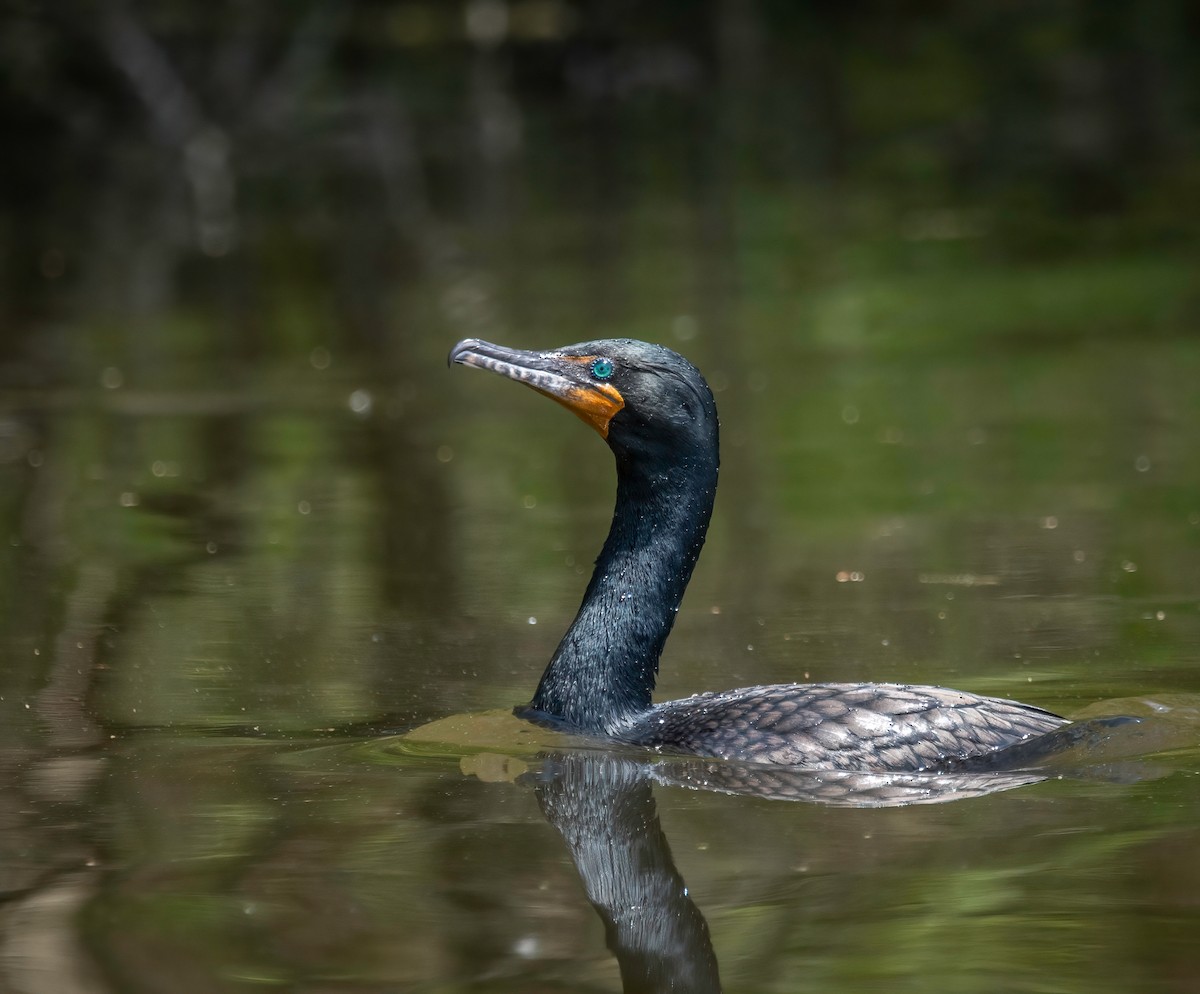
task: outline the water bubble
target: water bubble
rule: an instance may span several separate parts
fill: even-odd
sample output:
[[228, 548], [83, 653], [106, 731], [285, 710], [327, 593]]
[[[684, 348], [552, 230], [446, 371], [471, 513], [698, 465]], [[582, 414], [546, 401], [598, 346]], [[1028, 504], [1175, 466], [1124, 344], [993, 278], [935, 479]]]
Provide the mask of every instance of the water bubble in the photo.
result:
[[352, 412], [359, 415], [365, 415], [370, 412], [373, 402], [372, 394], [367, 390], [361, 388], [354, 391], [349, 397], [348, 404]]
[[438, 462], [445, 463], [450, 462], [454, 456], [454, 450], [448, 445], [440, 445], [436, 451], [436, 456]]
[[688, 341], [696, 337], [698, 330], [698, 324], [696, 320], [692, 315], [684, 314], [679, 314], [672, 321], [672, 330], [675, 337], [681, 341]]
[[536, 616], [531, 616], [527, 619], [527, 623], [532, 626], [537, 624], [537, 620]]
[[314, 369], [321, 370], [327, 369], [331, 363], [331, 354], [325, 347], [316, 347], [310, 353], [309, 360]]
[[120, 505], [124, 507], [134, 507], [138, 505], [140, 501], [139, 495], [134, 492], [128, 491], [121, 494], [119, 500]]
[[1148, 456], [1143, 454], [1138, 456], [1135, 461], [1135, 468], [1138, 472], [1145, 473], [1151, 468], [1151, 461]]
[[1056, 516], [1052, 515], [1048, 515], [1041, 519], [1041, 526], [1043, 529], [1050, 530], [1056, 529], [1058, 525], [1058, 520]]
[[101, 385], [107, 389], [114, 390], [122, 386], [123, 382], [123, 375], [120, 369], [111, 366], [105, 368], [102, 372], [100, 378]]
[[311, 505], [309, 501], [305, 500], [298, 501], [297, 508], [298, 512], [302, 515], [308, 515], [311, 511]]
[[854, 425], [859, 421], [860, 415], [859, 410], [854, 404], [847, 404], [842, 408], [841, 415], [842, 420], [848, 425]]
[[536, 937], [530, 936], [519, 938], [514, 945], [514, 953], [519, 957], [526, 959], [531, 959], [537, 956], [540, 949], [540, 945]]

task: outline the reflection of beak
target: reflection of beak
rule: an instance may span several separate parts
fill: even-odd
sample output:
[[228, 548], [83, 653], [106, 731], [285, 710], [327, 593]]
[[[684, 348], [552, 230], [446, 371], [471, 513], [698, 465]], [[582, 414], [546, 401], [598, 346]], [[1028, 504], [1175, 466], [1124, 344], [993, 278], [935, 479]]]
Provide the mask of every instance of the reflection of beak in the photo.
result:
[[624, 398], [614, 385], [593, 380], [590, 367], [597, 356], [569, 356], [551, 352], [535, 352], [512, 349], [475, 339], [465, 339], [453, 347], [447, 362], [479, 367], [521, 382], [567, 407], [607, 439], [610, 421], [624, 406]]

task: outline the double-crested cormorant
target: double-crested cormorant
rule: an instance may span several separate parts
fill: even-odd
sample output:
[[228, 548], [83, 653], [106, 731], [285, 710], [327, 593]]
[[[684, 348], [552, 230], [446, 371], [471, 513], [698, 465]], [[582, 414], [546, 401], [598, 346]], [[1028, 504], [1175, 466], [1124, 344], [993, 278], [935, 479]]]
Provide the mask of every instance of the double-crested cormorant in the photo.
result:
[[658, 345], [627, 339], [586, 342], [545, 352], [521, 351], [469, 338], [454, 346], [449, 361], [490, 370], [525, 384], [561, 403], [598, 431], [615, 454], [618, 482], [614, 519], [577, 615], [559, 644], [529, 705], [515, 709], [517, 716], [564, 731], [685, 754], [806, 768], [885, 772], [957, 768], [1066, 724], [1065, 719], [1037, 707], [935, 687], [882, 684], [785, 684], [712, 692], [654, 705], [651, 700], [660, 656], [703, 544], [712, 511], [718, 476], [718, 420], [712, 393], [698, 370], [677, 353]]

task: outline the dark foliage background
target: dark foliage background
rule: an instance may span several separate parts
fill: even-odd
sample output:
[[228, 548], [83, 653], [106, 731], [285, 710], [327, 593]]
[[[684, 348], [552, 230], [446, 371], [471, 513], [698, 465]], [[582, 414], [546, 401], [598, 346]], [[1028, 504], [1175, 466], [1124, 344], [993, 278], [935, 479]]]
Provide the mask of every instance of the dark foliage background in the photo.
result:
[[[379, 354], [398, 336], [379, 301], [388, 290], [433, 280], [443, 293], [442, 319], [462, 330], [495, 322], [513, 269], [536, 272], [538, 259], [523, 229], [559, 218], [562, 249], [592, 255], [602, 267], [628, 238], [619, 218], [650, 203], [696, 208], [699, 240], [752, 246], [764, 238], [760, 214], [783, 202], [810, 208], [786, 234], [797, 266], [815, 267], [847, 241], [890, 264], [912, 259], [912, 245], [931, 242], [993, 260], [1037, 262], [1081, 254], [1178, 247], [1192, 242], [1200, 193], [1197, 159], [1198, 11], [1184, 0], [1149, 3], [799, 3], [746, 0], [670, 3], [473, 0], [469, 3], [168, 3], [9, 3], [0, 35], [0, 187], [3, 191], [0, 287], [7, 379], [64, 375], [73, 358], [48, 361], [35, 341], [44, 325], [78, 308], [96, 319], [137, 323], [180, 301], [217, 318], [204, 332], [231, 363], [278, 351], [282, 327], [262, 319], [264, 300], [315, 280], [330, 316], [324, 342]], [[620, 302], [600, 290], [582, 323], [604, 324]], [[76, 327], [57, 347], [86, 355], [90, 332]], [[499, 288], [478, 281], [499, 272]]]

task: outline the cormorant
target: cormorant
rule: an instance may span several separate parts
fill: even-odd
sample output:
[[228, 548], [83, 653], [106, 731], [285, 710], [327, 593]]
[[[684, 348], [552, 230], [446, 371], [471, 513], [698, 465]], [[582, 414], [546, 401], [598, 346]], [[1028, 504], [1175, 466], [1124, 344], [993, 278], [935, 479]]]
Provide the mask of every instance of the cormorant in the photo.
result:
[[591, 341], [543, 352], [513, 349], [468, 338], [452, 348], [448, 361], [486, 369], [523, 383], [570, 409], [605, 438], [617, 461], [617, 496], [612, 524], [578, 612], [550, 660], [530, 704], [514, 709], [517, 716], [563, 731], [683, 754], [802, 768], [881, 772], [903, 772], [959, 768], [1067, 724], [1066, 719], [1037, 707], [937, 687], [862, 683], [783, 684], [704, 693], [655, 705], [652, 700], [659, 659], [699, 555], [711, 516], [718, 477], [718, 419], [712, 392], [695, 366], [667, 347], [629, 339]]

